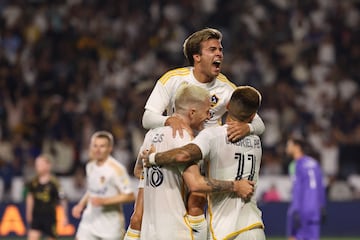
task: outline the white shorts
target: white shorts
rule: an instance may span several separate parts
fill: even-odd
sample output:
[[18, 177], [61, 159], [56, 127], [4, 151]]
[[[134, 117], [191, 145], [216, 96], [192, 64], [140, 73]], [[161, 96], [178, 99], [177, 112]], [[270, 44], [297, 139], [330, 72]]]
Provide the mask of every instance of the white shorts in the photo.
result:
[[77, 231], [75, 238], [75, 240], [122, 240], [123, 238], [123, 236], [120, 236], [108, 238], [100, 237], [83, 228], [80, 226]]

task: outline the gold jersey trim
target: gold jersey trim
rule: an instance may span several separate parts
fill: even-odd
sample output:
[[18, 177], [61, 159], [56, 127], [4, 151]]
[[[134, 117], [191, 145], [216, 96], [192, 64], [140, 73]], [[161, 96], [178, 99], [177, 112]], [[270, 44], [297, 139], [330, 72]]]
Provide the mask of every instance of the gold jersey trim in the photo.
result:
[[185, 76], [191, 73], [189, 68], [176, 68], [178, 69], [171, 70], [165, 73], [158, 81], [164, 85], [165, 85], [168, 80], [172, 77], [177, 76]]

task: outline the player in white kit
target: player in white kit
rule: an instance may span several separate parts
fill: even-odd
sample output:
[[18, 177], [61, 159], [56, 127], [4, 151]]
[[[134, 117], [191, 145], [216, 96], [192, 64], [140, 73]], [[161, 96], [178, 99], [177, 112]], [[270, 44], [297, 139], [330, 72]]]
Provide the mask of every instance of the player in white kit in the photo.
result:
[[[145, 106], [145, 111], [143, 117], [143, 126], [147, 129], [151, 129], [162, 126], [171, 126], [173, 130], [173, 135], [179, 132], [181, 137], [183, 134], [182, 128], [191, 131], [183, 121], [175, 116], [171, 115], [174, 111], [174, 103], [175, 93], [180, 86], [186, 84], [193, 84], [204, 88], [210, 92], [211, 105], [210, 114], [210, 119], [205, 123], [205, 127], [212, 126], [217, 126], [221, 124], [221, 118], [226, 111], [226, 106], [230, 99], [232, 93], [236, 86], [232, 83], [220, 72], [223, 59], [223, 54], [221, 42], [222, 38], [222, 34], [216, 29], [206, 28], [194, 33], [185, 40], [183, 48], [185, 55], [189, 62], [190, 67], [180, 68], [169, 71], [162, 76], [157, 82]], [[261, 135], [265, 128], [264, 124], [260, 117], [256, 115], [251, 123], [246, 124], [237, 122], [229, 124], [228, 133], [230, 140], [236, 140], [250, 133]], [[131, 235], [125, 240], [134, 240], [139, 239], [140, 234], [139, 229], [141, 221], [142, 209], [142, 189], [139, 188], [136, 207], [130, 222], [130, 226], [127, 233]], [[198, 221], [200, 215], [202, 215], [204, 202], [203, 197], [190, 196], [189, 201], [189, 214], [194, 216], [194, 221]], [[198, 228], [199, 233], [201, 228], [206, 230], [206, 225]], [[165, 110], [168, 116], [162, 116]], [[140, 172], [136, 169], [135, 172]]]
[[130, 179], [126, 170], [123, 166], [110, 155], [113, 147], [113, 137], [111, 133], [104, 131], [100, 131], [93, 134], [90, 145], [90, 151], [92, 160], [86, 165], [87, 185], [87, 192], [77, 205], [74, 206], [72, 213], [74, 217], [79, 218], [83, 209], [85, 208], [76, 235], [76, 240], [121, 240], [125, 232], [125, 224], [122, 203], [131, 202], [136, 200], [130, 185]]
[[[208, 160], [208, 177], [223, 180], [234, 180], [247, 179], [255, 182], [255, 189], [258, 178], [262, 154], [260, 138], [255, 135], [250, 135], [236, 142], [230, 142], [227, 138], [227, 125], [204, 129], [191, 143], [180, 148], [161, 153], [152, 153], [145, 159], [146, 165], [150, 162], [162, 165], [177, 162], [185, 162], [197, 160], [203, 158]], [[247, 199], [235, 198], [233, 193], [213, 193], [209, 195], [209, 212], [208, 216], [209, 228], [209, 239], [215, 239], [260, 240], [265, 239], [264, 228], [260, 211], [257, 206], [254, 198]], [[259, 92], [251, 87], [240, 87], [234, 91], [228, 106], [228, 114], [226, 124], [234, 121], [249, 122], [254, 116], [260, 104], [261, 96]]]
[[[186, 195], [184, 182], [191, 191], [201, 191], [205, 192], [216, 191], [229, 191], [237, 194], [247, 196], [253, 192], [253, 186], [246, 181], [221, 181], [204, 178], [200, 173], [198, 165], [194, 163], [187, 163], [182, 165], [170, 166], [155, 166], [144, 169], [144, 209], [141, 232], [141, 239], [154, 240], [166, 240], [170, 239], [179, 240], [188, 240], [193, 239], [193, 231], [189, 224], [186, 214], [185, 201]], [[176, 109], [175, 115], [185, 121], [193, 131], [198, 131], [202, 129], [204, 121], [209, 118], [209, 113], [210, 105], [208, 92], [202, 88], [192, 85], [181, 87], [176, 95], [175, 102]], [[171, 127], [161, 127], [149, 131], [146, 135], [141, 150], [149, 149], [152, 145], [158, 150], [163, 151], [181, 146], [191, 141], [192, 135], [185, 131], [182, 139], [178, 134], [174, 139]]]

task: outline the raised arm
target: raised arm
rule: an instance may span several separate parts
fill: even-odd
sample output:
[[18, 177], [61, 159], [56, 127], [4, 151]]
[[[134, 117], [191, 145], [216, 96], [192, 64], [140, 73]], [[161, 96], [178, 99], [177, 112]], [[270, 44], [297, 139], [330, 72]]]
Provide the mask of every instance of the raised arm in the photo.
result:
[[163, 116], [162, 113], [158, 113], [150, 110], [149, 109], [145, 109], [142, 120], [142, 124], [145, 129], [153, 129], [161, 126], [165, 126], [165, 123], [169, 116]]
[[257, 113], [250, 124], [249, 123], [250, 129], [250, 133], [253, 134], [260, 136], [265, 130], [265, 125], [263, 121], [259, 115]]
[[158, 80], [147, 101], [145, 107], [145, 111], [142, 120], [143, 127], [146, 129], [152, 129], [166, 125], [165, 124], [166, 119], [167, 121], [168, 116], [163, 116], [163, 112], [165, 111], [168, 106], [170, 102], [170, 94], [165, 86], [161, 81], [162, 80]]

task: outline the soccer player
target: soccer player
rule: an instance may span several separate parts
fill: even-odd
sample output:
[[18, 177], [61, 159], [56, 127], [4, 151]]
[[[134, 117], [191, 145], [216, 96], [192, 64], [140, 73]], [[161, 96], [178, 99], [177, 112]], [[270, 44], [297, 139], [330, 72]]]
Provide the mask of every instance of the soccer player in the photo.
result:
[[[170, 239], [185, 240], [193, 239], [193, 231], [189, 224], [186, 215], [187, 211], [184, 202], [186, 198], [184, 190], [184, 181], [190, 191], [213, 192], [233, 192], [233, 197], [237, 194], [245, 198], [252, 194], [253, 188], [250, 182], [246, 180], [236, 181], [232, 179], [228, 181], [222, 181], [205, 178], [200, 174], [199, 166], [194, 162], [184, 164], [175, 166], [155, 166], [144, 169], [144, 210], [141, 231], [141, 239], [151, 239], [166, 240]], [[209, 118], [210, 103], [208, 91], [200, 87], [193, 85], [185, 85], [180, 87], [175, 97], [175, 115], [180, 118], [194, 131], [200, 131], [203, 127], [204, 122]], [[151, 130], [146, 134], [142, 150], [150, 149], [152, 145], [157, 149], [162, 151], [181, 146], [191, 141], [192, 137], [186, 130], [182, 139], [178, 134], [173, 139], [171, 127], [166, 126]]]
[[309, 156], [305, 155], [304, 151], [305, 141], [298, 137], [290, 137], [287, 142], [286, 148], [286, 152], [295, 162], [295, 171], [293, 178], [292, 200], [288, 210], [287, 229], [287, 235], [289, 240], [318, 240], [320, 236], [320, 228], [322, 213], [325, 207], [325, 189], [323, 183], [323, 175], [320, 166], [316, 160]]
[[74, 217], [79, 218], [84, 208], [81, 221], [80, 221], [76, 235], [76, 240], [117, 240], [122, 239], [125, 231], [124, 226], [125, 223], [122, 205], [120, 204], [134, 201], [135, 199], [133, 192], [130, 185], [130, 179], [126, 170], [120, 163], [109, 154], [111, 154], [114, 142], [112, 134], [106, 131], [98, 131], [93, 134], [91, 138], [90, 149], [90, 156], [92, 160], [86, 164], [87, 186], [87, 192], [77, 205], [73, 206], [72, 213]]
[[[236, 142], [232, 142], [227, 139], [227, 124], [235, 121], [245, 123], [251, 122], [257, 111], [260, 105], [261, 97], [260, 93], [254, 88], [247, 86], [237, 88], [233, 93], [228, 106], [228, 113], [225, 125], [211, 128], [207, 128], [200, 132], [192, 142], [182, 147], [163, 152], [151, 153], [145, 160], [145, 164], [156, 164], [162, 166], [172, 163], [179, 162], [183, 163], [190, 162], [201, 159], [207, 159], [208, 171], [208, 177], [221, 180], [234, 180], [247, 179], [257, 183], [261, 161], [262, 153], [260, 138], [255, 135], [250, 135]], [[264, 226], [262, 221], [261, 212], [258, 208], [254, 197], [247, 199], [236, 198], [233, 193], [213, 193], [209, 195], [208, 218], [210, 239], [262, 240], [266, 238], [263, 230]]]
[[[224, 75], [220, 73], [223, 59], [222, 35], [220, 31], [210, 28], [205, 28], [190, 35], [185, 41], [183, 47], [184, 54], [188, 61], [190, 66], [171, 70], [164, 74], [157, 82], [145, 106], [145, 111], [142, 119], [144, 128], [151, 129], [162, 126], [171, 126], [173, 130], [173, 135], [179, 132], [181, 137], [184, 129], [191, 131], [183, 120], [175, 115], [171, 115], [174, 111], [174, 103], [175, 93], [180, 86], [184, 84], [193, 84], [207, 89], [210, 93], [211, 104], [210, 115], [210, 119], [206, 121], [205, 127], [221, 125], [221, 119], [226, 110], [226, 106], [229, 101], [230, 97], [236, 86], [227, 79]], [[265, 128], [264, 124], [260, 117], [256, 115], [251, 123], [246, 123], [235, 122], [229, 123], [228, 132], [229, 141], [235, 141], [250, 133], [261, 135]], [[203, 215], [203, 209], [206, 202], [205, 194], [191, 194], [188, 200], [188, 213], [193, 217], [196, 223], [193, 227], [199, 233], [207, 229], [206, 222]], [[141, 225], [142, 204], [136, 203], [133, 215], [132, 215], [128, 232], [131, 232], [131, 238], [126, 238], [126, 240], [137, 239], [140, 234], [139, 230]], [[138, 196], [136, 201], [142, 202], [142, 189], [139, 188]], [[139, 170], [143, 167], [140, 165], [134, 170], [135, 174], [139, 174]], [[165, 110], [168, 116], [163, 116]], [[204, 219], [201, 222], [200, 218]]]
[[48, 240], [53, 240], [57, 238], [56, 229], [56, 207], [60, 201], [64, 211], [65, 220], [64, 220], [63, 224], [67, 225], [67, 202], [64, 193], [61, 189], [58, 181], [55, 176], [52, 175], [51, 170], [52, 165], [51, 161], [51, 157], [45, 154], [42, 154], [35, 159], [35, 164], [36, 176], [32, 179], [28, 185], [28, 192], [26, 198], [26, 219], [30, 227], [28, 234], [28, 240], [36, 240], [40, 239], [42, 234], [46, 235]]

